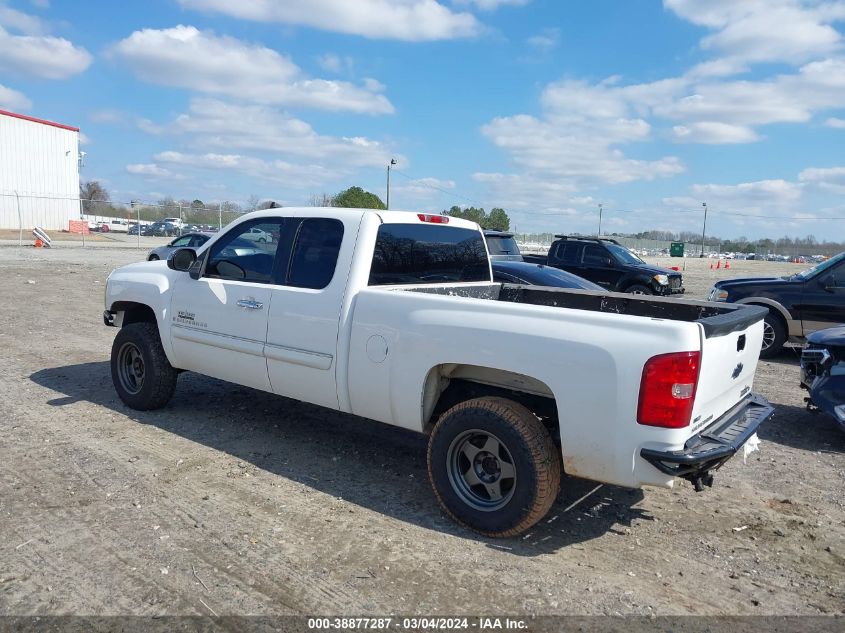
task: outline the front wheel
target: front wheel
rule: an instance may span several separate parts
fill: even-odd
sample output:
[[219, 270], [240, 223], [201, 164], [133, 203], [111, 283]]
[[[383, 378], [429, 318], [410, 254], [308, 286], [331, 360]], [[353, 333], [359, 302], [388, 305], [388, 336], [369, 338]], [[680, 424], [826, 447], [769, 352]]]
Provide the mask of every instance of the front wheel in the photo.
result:
[[636, 284], [627, 288], [626, 292], [631, 294], [640, 295], [650, 295], [654, 294], [652, 290], [648, 287], [644, 285], [640, 284]]
[[156, 261], [160, 260], [159, 256], [154, 254], [149, 256], [149, 261]]
[[429, 440], [428, 467], [430, 480], [439, 502], [447, 514], [460, 523], [489, 537], [507, 537], [522, 533], [543, 518], [553, 503], [560, 489], [561, 465], [557, 449], [549, 433], [537, 417], [522, 405], [504, 398], [484, 397], [460, 403], [444, 413], [435, 427]]
[[128, 406], [137, 410], [150, 410], [162, 408], [169, 402], [175, 390], [178, 373], [170, 364], [162, 347], [157, 326], [153, 323], [144, 322], [130, 324], [122, 327], [116, 336], [112, 347], [111, 358], [111, 373], [114, 386], [120, 399]]
[[786, 329], [780, 318], [769, 313], [764, 320], [764, 327], [763, 338], [760, 357], [766, 359], [776, 356], [782, 348], [787, 338]]

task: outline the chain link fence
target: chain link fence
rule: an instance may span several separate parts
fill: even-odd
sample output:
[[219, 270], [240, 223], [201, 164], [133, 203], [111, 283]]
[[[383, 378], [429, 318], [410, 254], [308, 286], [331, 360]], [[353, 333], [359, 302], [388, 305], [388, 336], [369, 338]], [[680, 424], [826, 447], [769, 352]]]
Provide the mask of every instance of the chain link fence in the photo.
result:
[[74, 197], [46, 196], [15, 192], [0, 192], [0, 229], [16, 231], [20, 241], [36, 227], [52, 233], [68, 233], [70, 238], [78, 235], [84, 244], [87, 235], [98, 234], [118, 239], [122, 236], [137, 236], [137, 244], [141, 246], [147, 237], [172, 237], [195, 231], [215, 232], [245, 212], [238, 204], [226, 202], [207, 204], [173, 202], [165, 204], [144, 202], [139, 200], [128, 202], [97, 200]]
[[[250, 209], [242, 209], [237, 203], [225, 202], [208, 204], [181, 202], [153, 203], [136, 200], [129, 202], [94, 200], [77, 197], [45, 196], [19, 192], [0, 191], [0, 230], [17, 230], [19, 241], [35, 227], [52, 232], [79, 234], [84, 244], [86, 235], [97, 233], [120, 239], [124, 236], [137, 236], [136, 244], [141, 247], [147, 237], [171, 237], [194, 231], [217, 231]], [[767, 240], [754, 244], [754, 257], [758, 259], [776, 259], [784, 261], [800, 261], [832, 256], [842, 251], [842, 244], [833, 242], [816, 243], [800, 239], [781, 238], [775, 241]], [[669, 257], [671, 241], [612, 236], [621, 244], [643, 257]], [[522, 252], [528, 254], [546, 254], [555, 238], [553, 233], [514, 233]], [[704, 249], [704, 257], [730, 256], [745, 257], [745, 253], [728, 252], [721, 243], [708, 236]], [[702, 250], [700, 243], [685, 242], [685, 257], [700, 257]]]
[[[726, 248], [726, 244], [708, 237], [703, 249], [704, 257], [747, 258], [783, 261], [800, 261], [829, 257], [837, 254], [843, 250], [842, 244], [834, 242], [828, 243], [811, 243], [800, 240], [781, 239], [766, 245], [750, 243], [754, 246], [754, 252], [732, 251]], [[641, 257], [669, 257], [672, 241], [619, 236], [611, 236], [615, 240]], [[547, 255], [550, 245], [556, 240], [554, 234], [546, 233], [515, 233], [515, 238], [522, 253]], [[684, 255], [689, 258], [699, 258], [702, 254], [702, 243], [684, 242]]]

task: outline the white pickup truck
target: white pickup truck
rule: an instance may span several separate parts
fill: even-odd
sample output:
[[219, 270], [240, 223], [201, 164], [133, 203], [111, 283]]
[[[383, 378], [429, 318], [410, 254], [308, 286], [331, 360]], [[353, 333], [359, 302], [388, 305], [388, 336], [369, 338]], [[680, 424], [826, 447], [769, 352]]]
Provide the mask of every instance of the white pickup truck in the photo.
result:
[[[627, 487], [672, 486], [676, 476], [690, 480], [698, 490], [712, 484], [712, 473], [744, 445], [773, 409], [751, 391], [762, 338], [765, 308], [494, 283], [483, 235], [476, 224], [446, 216], [353, 209], [283, 208], [245, 214], [197, 250], [180, 248], [165, 262], [143, 262], [119, 268], [108, 276], [104, 322], [119, 329], [112, 346], [111, 371], [117, 394], [132, 409], [146, 410], [164, 407], [172, 397], [181, 369], [429, 434], [428, 467], [434, 492], [445, 511], [459, 522], [489, 536], [511, 536], [528, 529], [548, 512], [560, 488], [561, 472]], [[244, 238], [256, 228], [274, 237], [266, 243]]]

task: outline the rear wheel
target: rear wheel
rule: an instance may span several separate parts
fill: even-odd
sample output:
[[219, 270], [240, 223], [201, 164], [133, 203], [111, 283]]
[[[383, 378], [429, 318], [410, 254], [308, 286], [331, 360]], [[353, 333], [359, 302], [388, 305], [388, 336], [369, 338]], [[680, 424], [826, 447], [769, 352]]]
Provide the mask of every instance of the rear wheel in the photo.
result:
[[627, 293], [639, 295], [652, 295], [653, 291], [648, 287], [644, 285], [640, 284], [634, 284], [636, 285], [629, 286], [626, 290]]
[[429, 440], [428, 459], [429, 477], [439, 502], [448, 515], [458, 522], [487, 536], [504, 537], [516, 535], [532, 527], [548, 512], [560, 489], [561, 465], [557, 449], [547, 429], [527, 408], [505, 398], [485, 397], [463, 402], [446, 411], [436, 425]]
[[164, 407], [172, 397], [175, 390], [178, 373], [170, 364], [163, 349], [156, 324], [147, 322], [129, 324], [120, 329], [113, 343], [111, 355], [111, 371], [113, 383], [119, 397], [128, 406], [137, 410], [150, 410]]
[[159, 256], [154, 254], [149, 256], [149, 261], [155, 261], [160, 260]]
[[762, 345], [760, 355], [761, 358], [770, 358], [776, 356], [782, 348], [785, 342], [787, 337], [785, 325], [781, 319], [770, 312], [764, 319], [764, 328]]

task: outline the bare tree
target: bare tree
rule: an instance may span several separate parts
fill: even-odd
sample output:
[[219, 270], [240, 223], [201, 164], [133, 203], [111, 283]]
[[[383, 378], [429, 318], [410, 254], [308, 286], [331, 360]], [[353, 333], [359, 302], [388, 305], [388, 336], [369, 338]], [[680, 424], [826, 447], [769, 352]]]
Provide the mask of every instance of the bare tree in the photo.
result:
[[82, 202], [84, 214], [94, 214], [105, 215], [104, 208], [110, 206], [102, 203], [108, 203], [110, 196], [107, 190], [97, 181], [88, 181], [80, 186], [80, 198]]
[[320, 194], [312, 194], [309, 200], [309, 206], [316, 207], [330, 207], [334, 206], [334, 197], [325, 193]]
[[261, 201], [261, 198], [255, 194], [251, 194], [248, 198], [246, 204], [245, 209], [247, 212], [251, 212], [257, 210]]

